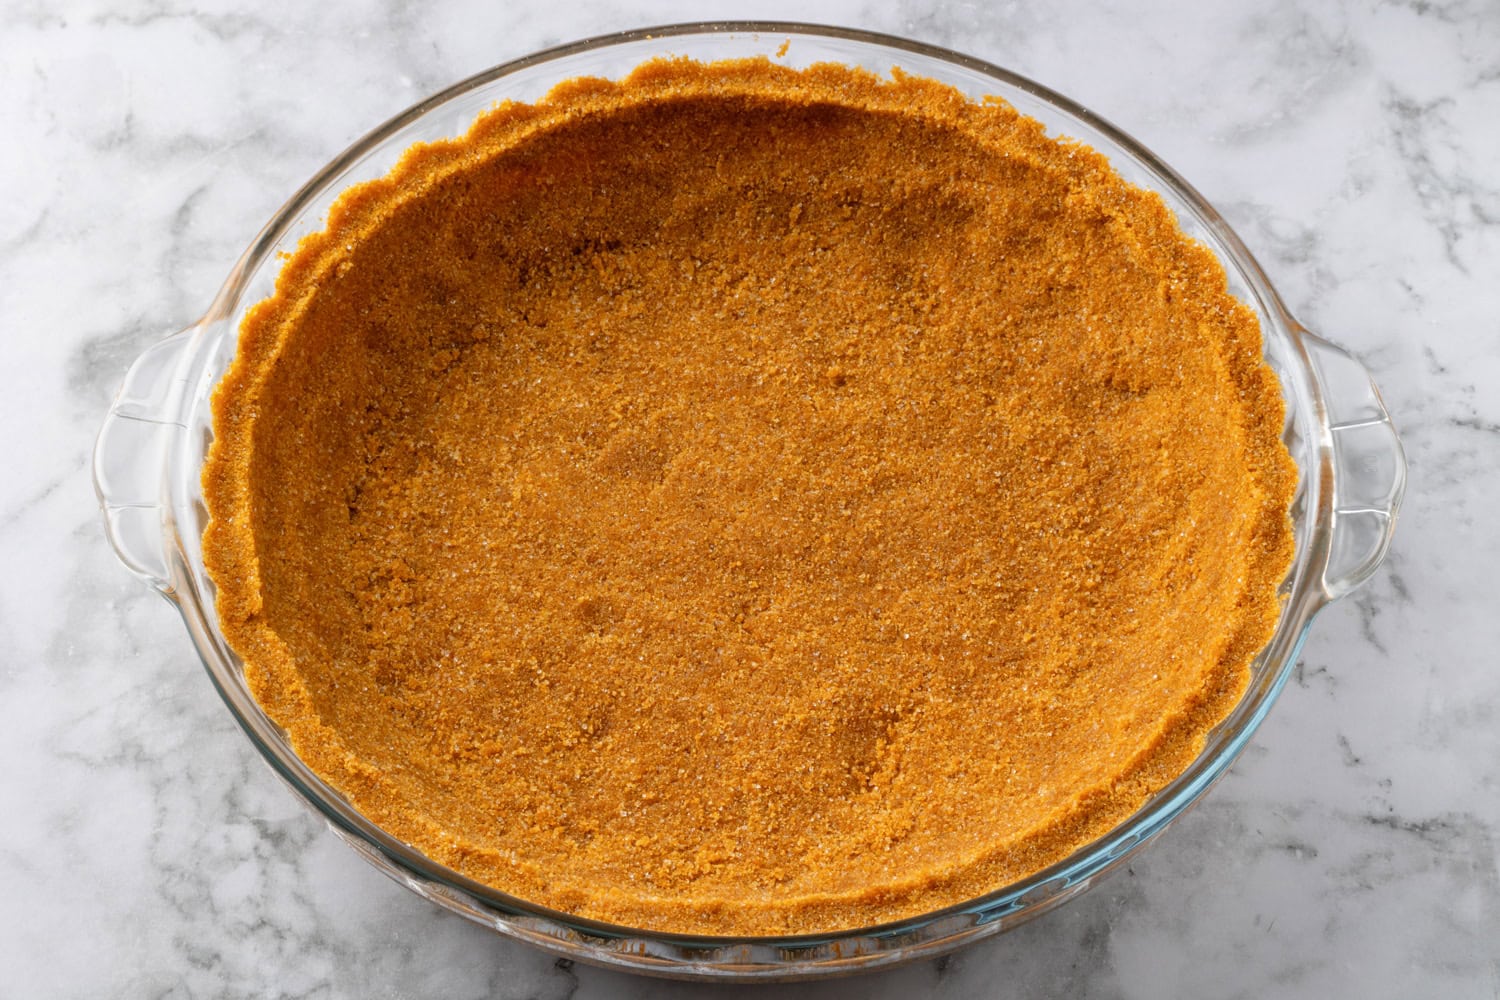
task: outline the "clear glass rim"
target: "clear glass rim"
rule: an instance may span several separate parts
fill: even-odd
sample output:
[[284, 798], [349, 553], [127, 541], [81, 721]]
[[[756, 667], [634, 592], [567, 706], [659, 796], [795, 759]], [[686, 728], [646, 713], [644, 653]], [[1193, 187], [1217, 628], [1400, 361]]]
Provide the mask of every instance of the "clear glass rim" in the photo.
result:
[[[366, 154], [429, 112], [461, 96], [527, 68], [613, 45], [695, 35], [758, 34], [831, 38], [904, 52], [978, 72], [1083, 122], [1115, 143], [1139, 166], [1188, 205], [1234, 263], [1276, 329], [1262, 334], [1284, 338], [1300, 365], [1279, 377], [1303, 379], [1302, 393], [1312, 401], [1319, 439], [1317, 468], [1305, 469], [1309, 530], [1289, 574], [1281, 621], [1260, 657], [1274, 665], [1267, 681], [1246, 696], [1213, 732], [1198, 759], [1131, 816], [1072, 855], [1013, 884], [967, 901], [892, 922], [829, 932], [792, 935], [707, 935], [657, 931], [603, 922], [552, 909], [501, 892], [436, 863], [369, 822], [283, 746], [278, 730], [233, 676], [211, 598], [199, 589], [170, 504], [165, 515], [173, 577], [167, 595], [177, 604], [215, 687], [263, 759], [332, 825], [372, 847], [399, 868], [462, 893], [513, 917], [539, 919], [600, 940], [644, 939], [694, 951], [714, 951], [738, 945], [797, 951], [858, 939], [886, 939], [907, 936], [950, 918], [972, 916], [979, 925], [1048, 908], [1045, 889], [1089, 882], [1123, 862], [1193, 803], [1227, 770], [1251, 738], [1285, 684], [1315, 613], [1328, 601], [1320, 581], [1330, 547], [1332, 505], [1327, 416], [1298, 323], [1289, 315], [1257, 262], [1217, 211], [1184, 179], [1133, 138], [1083, 106], [1023, 76], [987, 62], [927, 43], [863, 30], [807, 23], [770, 21], [714, 21], [632, 29], [549, 48], [477, 73], [419, 102], [367, 133], [323, 167], [280, 208], [237, 261], [198, 327], [205, 328], [234, 316], [250, 277], [271, 254], [300, 214]], [[587, 959], [588, 945], [532, 933], [525, 937]], [[972, 939], [960, 931], [912, 946], [911, 958], [947, 950], [949, 938]], [[593, 955], [594, 960], [641, 969], [654, 964], [687, 965], [688, 959], [623, 961], [621, 956]], [[173, 463], [192, 447], [184, 434]]]

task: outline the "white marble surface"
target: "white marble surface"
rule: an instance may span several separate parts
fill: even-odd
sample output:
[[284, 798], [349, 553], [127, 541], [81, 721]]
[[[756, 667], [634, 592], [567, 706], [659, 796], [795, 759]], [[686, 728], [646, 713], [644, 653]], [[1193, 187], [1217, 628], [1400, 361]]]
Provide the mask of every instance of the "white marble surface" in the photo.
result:
[[104, 543], [86, 467], [92, 436], [128, 361], [152, 341], [196, 317], [250, 237], [290, 192], [351, 139], [434, 89], [489, 65], [552, 43], [625, 27], [717, 16], [784, 17], [847, 23], [951, 45], [1030, 75], [1093, 107], [1153, 147], [1227, 213], [1301, 319], [1361, 355], [1376, 374], [1411, 455], [1411, 488], [1389, 564], [1362, 590], [1320, 616], [1295, 679], [1230, 777], [1130, 870], [1041, 920], [936, 963], [793, 991], [801, 996], [1500, 996], [1500, 615], [1494, 582], [1500, 551], [1500, 6], [1491, 0], [1383, 4], [1261, 1], [1222, 4], [763, 2], [490, 3], [239, 3], [13, 0], [0, 7], [0, 479], [0, 753], [0, 993], [8, 996], [587, 997], [711, 992], [569, 965], [450, 917], [378, 875], [322, 829], [263, 767], [213, 692], [172, 609], [121, 569]]

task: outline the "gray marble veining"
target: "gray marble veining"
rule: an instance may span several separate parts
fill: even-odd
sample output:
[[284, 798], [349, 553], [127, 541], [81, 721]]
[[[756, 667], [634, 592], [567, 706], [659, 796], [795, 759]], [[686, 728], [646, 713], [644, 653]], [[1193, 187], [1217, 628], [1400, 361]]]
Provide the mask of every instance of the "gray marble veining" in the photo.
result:
[[381, 878], [311, 819], [258, 761], [209, 686], [171, 609], [122, 570], [104, 544], [87, 472], [92, 436], [127, 363], [153, 340], [193, 320], [260, 225], [306, 177], [363, 131], [446, 83], [538, 47], [619, 28], [722, 16], [819, 20], [872, 28], [952, 46], [1028, 74], [1089, 105], [1158, 151], [1227, 214], [1302, 322], [1356, 352], [1374, 372], [1409, 449], [1411, 487], [1389, 563], [1360, 591], [1321, 614], [1289, 689], [1230, 776], [1130, 869], [1041, 920], [948, 958], [854, 980], [789, 988], [791, 996], [1500, 996], [1500, 613], [1494, 582], [1500, 548], [1500, 7], [1489, 0], [1393, 3], [1116, 3], [744, 2], [408, 3], [101, 1], [0, 7], [0, 427], [5, 428], [0, 493], [0, 751], [8, 765], [0, 787], [0, 960], [6, 996], [485, 997], [703, 996], [713, 991], [572, 966], [459, 921]]

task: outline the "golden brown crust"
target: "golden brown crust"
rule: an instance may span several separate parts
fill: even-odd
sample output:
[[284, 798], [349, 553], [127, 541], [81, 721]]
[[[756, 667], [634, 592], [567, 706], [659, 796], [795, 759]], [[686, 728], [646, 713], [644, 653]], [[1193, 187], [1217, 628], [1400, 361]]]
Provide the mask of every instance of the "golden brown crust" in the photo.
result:
[[216, 437], [203, 477], [211, 521], [203, 544], [225, 635], [246, 662], [251, 690], [308, 763], [377, 823], [440, 862], [518, 896], [594, 918], [661, 930], [738, 934], [822, 931], [905, 917], [1000, 888], [1106, 832], [1184, 768], [1245, 689], [1248, 663], [1272, 632], [1292, 543], [1286, 513], [1295, 473], [1279, 439], [1282, 405], [1252, 314], [1228, 294], [1218, 261], [1182, 234], [1160, 199], [1124, 184], [1096, 152], [1053, 140], [1006, 104], [975, 105], [933, 82], [822, 65], [801, 73], [762, 62], [653, 61], [620, 82], [572, 80], [534, 106], [500, 105], [458, 140], [413, 148], [388, 177], [349, 190], [284, 265], [273, 296], [247, 314], [236, 359], [214, 398]]

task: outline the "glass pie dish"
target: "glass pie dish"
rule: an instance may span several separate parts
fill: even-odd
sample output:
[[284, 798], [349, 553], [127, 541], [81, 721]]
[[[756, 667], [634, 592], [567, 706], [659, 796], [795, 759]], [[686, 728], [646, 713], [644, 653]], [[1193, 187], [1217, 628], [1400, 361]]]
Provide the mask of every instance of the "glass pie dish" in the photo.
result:
[[[1118, 866], [1180, 816], [1234, 762], [1283, 686], [1316, 611], [1368, 578], [1388, 548], [1404, 486], [1405, 466], [1400, 444], [1369, 375], [1351, 356], [1302, 328], [1286, 311], [1254, 260], [1218, 214], [1182, 180], [1122, 132], [1045, 88], [985, 63], [918, 43], [843, 29], [767, 23], [687, 25], [625, 33], [554, 49], [492, 69], [430, 98], [375, 130], [329, 164], [276, 214], [239, 261], [202, 319], [145, 351], [132, 366], [97, 440], [93, 473], [111, 541], [125, 564], [175, 603], [221, 697], [272, 769], [352, 847], [387, 875], [449, 910], [572, 959], [688, 978], [793, 978], [836, 974], [935, 955], [1013, 926], [1069, 899]], [[1287, 407], [1283, 438], [1299, 470], [1299, 486], [1290, 510], [1296, 556], [1278, 591], [1282, 610], [1275, 635], [1252, 663], [1249, 688], [1188, 768], [1116, 828], [1054, 865], [990, 894], [898, 922], [819, 935], [732, 937], [653, 932], [580, 918], [517, 899], [444, 867], [382, 830], [309, 769], [250, 694], [242, 663], [221, 635], [201, 546], [207, 519], [199, 477], [212, 437], [211, 394], [233, 359], [245, 311], [271, 294], [283, 255], [320, 227], [332, 202], [349, 185], [383, 175], [412, 144], [462, 134], [477, 115], [499, 100], [536, 101], [562, 80], [583, 76], [617, 77], [661, 54], [712, 60], [767, 55], [795, 67], [832, 60], [886, 74], [894, 67], [953, 86], [973, 100], [995, 95], [1044, 124], [1051, 134], [1074, 137], [1103, 154], [1126, 181], [1160, 195], [1186, 233], [1216, 253], [1228, 276], [1230, 291], [1256, 313], [1267, 360], [1278, 376]]]

